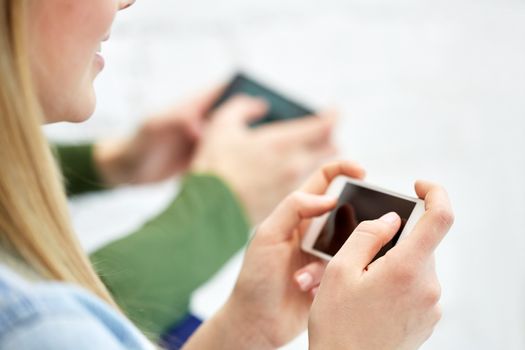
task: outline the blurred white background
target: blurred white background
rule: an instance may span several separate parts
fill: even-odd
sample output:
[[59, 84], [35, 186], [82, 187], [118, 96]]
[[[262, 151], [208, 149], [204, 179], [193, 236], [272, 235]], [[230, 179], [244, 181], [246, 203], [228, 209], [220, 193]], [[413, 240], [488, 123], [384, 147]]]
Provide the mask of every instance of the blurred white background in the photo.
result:
[[[128, 134], [151, 112], [170, 105], [187, 95], [227, 78], [239, 67], [315, 106], [340, 106], [343, 116], [337, 137], [344, 155], [358, 160], [368, 169], [369, 181], [410, 195], [415, 178], [425, 178], [440, 182], [448, 188], [454, 204], [457, 218], [455, 226], [438, 251], [438, 268], [443, 287], [444, 318], [423, 349], [525, 349], [525, 341], [525, 120], [525, 1], [521, 0], [366, 0], [221, 0], [144, 0], [119, 15], [111, 40], [102, 48], [108, 64], [97, 84], [100, 105], [92, 120], [82, 125], [55, 125], [46, 129], [54, 140], [74, 141]], [[77, 228], [87, 249], [93, 249], [105, 241], [118, 237], [159, 211], [176, 194], [173, 182], [154, 186], [119, 190], [75, 200], [71, 206]], [[193, 309], [202, 316], [209, 315], [228, 294], [240, 262], [239, 255], [210, 283], [194, 296]], [[304, 335], [286, 349], [307, 349], [307, 343]]]

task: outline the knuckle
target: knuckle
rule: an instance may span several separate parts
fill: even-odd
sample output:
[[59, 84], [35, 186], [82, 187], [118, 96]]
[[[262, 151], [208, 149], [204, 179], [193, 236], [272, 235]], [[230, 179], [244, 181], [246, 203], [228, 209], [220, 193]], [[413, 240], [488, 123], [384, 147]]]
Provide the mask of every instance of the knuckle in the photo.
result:
[[239, 94], [234, 96], [230, 99], [221, 107], [219, 107], [218, 111], [223, 114], [233, 113], [238, 114], [244, 114], [247, 110], [251, 109], [256, 100], [252, 97], [243, 94]]
[[259, 236], [265, 232], [269, 232], [269, 229], [268, 229], [271, 225], [271, 223], [268, 223], [271, 221], [271, 217], [269, 217], [259, 224], [259, 225], [255, 230], [254, 237], [258, 237]]
[[378, 221], [364, 221], [359, 224], [355, 230], [354, 234], [358, 234], [368, 236], [373, 239], [377, 240], [378, 244], [382, 244], [383, 242], [387, 241], [388, 237], [388, 229], [385, 225]]
[[438, 304], [439, 301], [441, 297], [441, 289], [440, 285], [437, 283], [433, 286], [428, 288], [425, 294], [425, 304], [433, 306], [434, 305]]
[[242, 94], [238, 94], [234, 96], [233, 96], [230, 101], [232, 105], [234, 104], [238, 105], [239, 104], [244, 104], [251, 101], [251, 99], [248, 95]]
[[272, 137], [271, 142], [270, 141], [269, 146], [273, 151], [281, 153], [281, 152], [285, 152], [288, 148], [289, 144], [289, 140], [287, 138], [283, 137]]
[[356, 227], [355, 231], [363, 234], [367, 234], [371, 235], [376, 236], [378, 235], [380, 230], [378, 229], [379, 227], [376, 222], [370, 221], [363, 221]]
[[340, 172], [334, 173], [333, 169], [340, 167], [340, 162], [332, 161], [334, 162], [329, 162], [324, 164], [320, 167], [319, 172], [323, 178], [329, 182], [335, 177], [340, 174], [338, 173]]
[[325, 264], [320, 262], [313, 262], [315, 263], [311, 263], [306, 269], [314, 278], [314, 279], [319, 280], [322, 275], [324, 274], [325, 270]]
[[426, 330], [422, 332], [422, 340], [426, 341], [427, 340], [431, 337], [434, 332], [434, 325], [428, 325], [426, 328]]
[[448, 208], [443, 207], [439, 207], [433, 210], [433, 215], [434, 219], [444, 226], [444, 227], [449, 228], [454, 224], [455, 218], [454, 213]]
[[236, 95], [224, 103], [224, 105], [220, 106], [215, 113], [218, 116], [223, 118], [225, 115], [229, 115], [232, 113], [238, 113], [238, 112], [244, 105], [244, 97], [239, 95]]
[[287, 165], [283, 171], [283, 176], [286, 181], [292, 181], [292, 182], [299, 179], [301, 175], [301, 169], [299, 166], [295, 165]]
[[440, 305], [436, 305], [432, 311], [432, 316], [433, 326], [434, 326], [442, 319], [443, 313], [442, 309]]
[[327, 176], [330, 175], [332, 169], [339, 166], [343, 162], [339, 161], [333, 161], [331, 162], [327, 162], [322, 165], [321, 164], [320, 172]]
[[299, 210], [303, 201], [303, 196], [301, 192], [295, 191], [288, 196], [285, 201], [288, 207], [294, 210]]
[[418, 271], [413, 267], [406, 264], [406, 261], [400, 261], [396, 268], [394, 270], [393, 276], [396, 280], [396, 281], [402, 285], [407, 285], [411, 284], [417, 279], [418, 275]]
[[333, 258], [327, 265], [325, 269], [325, 274], [327, 278], [337, 280], [335, 281], [339, 281], [342, 279], [346, 272], [346, 267], [344, 263], [339, 259]]

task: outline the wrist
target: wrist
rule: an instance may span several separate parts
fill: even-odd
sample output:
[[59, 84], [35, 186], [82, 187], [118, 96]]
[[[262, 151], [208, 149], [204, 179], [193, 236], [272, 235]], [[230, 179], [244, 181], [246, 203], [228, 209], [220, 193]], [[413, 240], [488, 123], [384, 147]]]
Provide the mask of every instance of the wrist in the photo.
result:
[[223, 307], [216, 316], [215, 320], [218, 328], [219, 326], [223, 335], [229, 339], [230, 348], [243, 349], [267, 350], [276, 348], [266, 336], [261, 331], [261, 327], [258, 326], [258, 322], [249, 318], [245, 309], [237, 306], [230, 300]]
[[[323, 327], [319, 322], [321, 320], [312, 321], [312, 316], [311, 314], [308, 323], [308, 349], [313, 350], [334, 349], [332, 350], [354, 349], [365, 349], [362, 347], [356, 346], [348, 339], [341, 339], [341, 337], [337, 336], [337, 332], [342, 332], [338, 334], [349, 334], [350, 330], [348, 329], [344, 331], [338, 328], [334, 325], [327, 327]], [[326, 326], [326, 320], [323, 324]]]
[[130, 166], [126, 166], [127, 161], [125, 160], [124, 153], [128, 143], [124, 140], [111, 140], [97, 143], [94, 147], [93, 152], [93, 157], [95, 165], [100, 176], [105, 185], [112, 187], [128, 183], [130, 179], [126, 179], [129, 173], [127, 170]]

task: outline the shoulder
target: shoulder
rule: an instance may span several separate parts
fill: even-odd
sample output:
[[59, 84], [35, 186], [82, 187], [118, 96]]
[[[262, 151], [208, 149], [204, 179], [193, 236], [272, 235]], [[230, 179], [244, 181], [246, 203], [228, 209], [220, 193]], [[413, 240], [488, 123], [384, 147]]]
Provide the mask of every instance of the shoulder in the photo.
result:
[[29, 283], [10, 270], [0, 266], [0, 349], [30, 350], [35, 349], [67, 349], [71, 348], [83, 350], [92, 349], [146, 349], [146, 345], [139, 333], [127, 320], [102, 302], [90, 294], [78, 288], [62, 283]]

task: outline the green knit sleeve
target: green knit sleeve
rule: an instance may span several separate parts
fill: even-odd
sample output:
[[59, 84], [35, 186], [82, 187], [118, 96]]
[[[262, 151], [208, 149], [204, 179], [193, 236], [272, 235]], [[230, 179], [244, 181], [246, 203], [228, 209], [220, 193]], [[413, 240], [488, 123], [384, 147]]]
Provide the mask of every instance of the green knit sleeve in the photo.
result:
[[136, 232], [95, 252], [91, 257], [96, 269], [120, 305], [131, 319], [148, 334], [159, 336], [170, 326], [181, 320], [187, 311], [192, 292], [216, 273], [228, 259], [247, 242], [249, 227], [245, 214], [230, 190], [216, 177], [205, 175], [189, 175], [183, 181], [180, 193], [167, 209]]
[[65, 180], [65, 184], [68, 195], [75, 195], [87, 192], [102, 190], [106, 188], [97, 171], [93, 159], [93, 145], [89, 144], [82, 144], [80, 145], [58, 145], [54, 147], [54, 151]]

